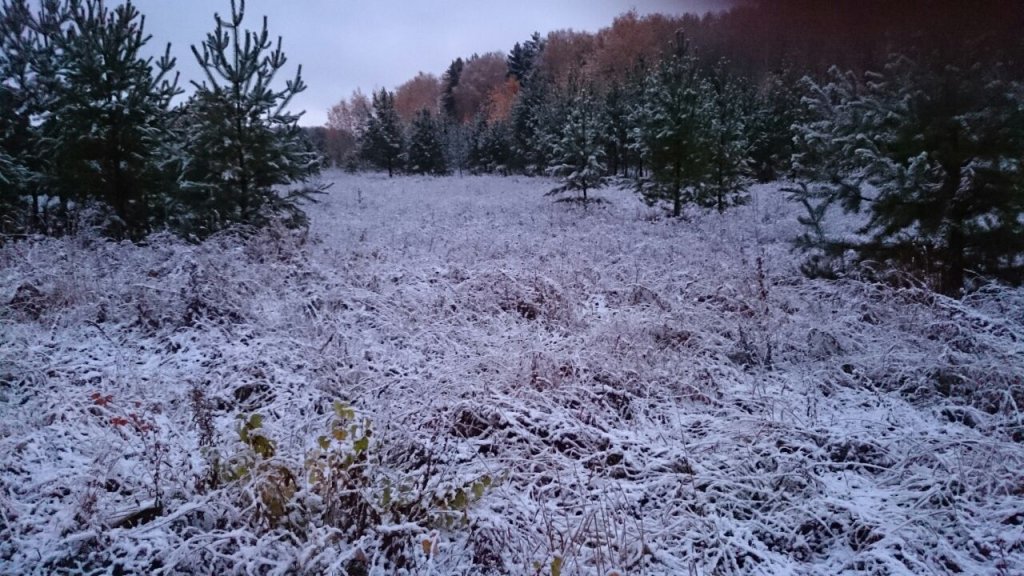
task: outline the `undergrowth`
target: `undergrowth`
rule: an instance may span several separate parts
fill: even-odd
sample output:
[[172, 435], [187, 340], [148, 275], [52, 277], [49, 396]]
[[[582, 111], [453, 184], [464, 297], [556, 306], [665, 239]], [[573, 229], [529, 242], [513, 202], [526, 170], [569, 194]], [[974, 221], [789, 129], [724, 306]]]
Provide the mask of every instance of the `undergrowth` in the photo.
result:
[[610, 574], [1015, 574], [1024, 563], [1024, 430], [1024, 292], [991, 284], [952, 301], [911, 283], [887, 282], [870, 273], [831, 280], [806, 280], [789, 248], [799, 212], [773, 185], [755, 190], [754, 203], [722, 215], [694, 211], [681, 222], [657, 218], [628, 192], [606, 191], [599, 210], [546, 202], [544, 182], [483, 177], [436, 179], [344, 177], [314, 214], [309, 235], [285, 230], [218, 236], [199, 246], [156, 235], [141, 246], [105, 242], [88, 235], [7, 243], [0, 256], [0, 573], [67, 573]]

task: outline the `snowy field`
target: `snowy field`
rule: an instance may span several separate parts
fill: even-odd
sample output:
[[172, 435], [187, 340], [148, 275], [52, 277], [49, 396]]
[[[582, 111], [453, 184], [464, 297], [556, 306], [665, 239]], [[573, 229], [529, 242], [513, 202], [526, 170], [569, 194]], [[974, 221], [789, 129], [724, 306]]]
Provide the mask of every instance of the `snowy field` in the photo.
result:
[[799, 233], [798, 214], [774, 185], [754, 188], [755, 203], [724, 214], [691, 212], [684, 222], [665, 219], [626, 190], [601, 190], [608, 203], [588, 208], [551, 203], [545, 179], [482, 177], [421, 178], [331, 174], [336, 184], [311, 212], [308, 235], [272, 230], [247, 238], [225, 235], [197, 247], [159, 236], [143, 247], [105, 242], [92, 235], [11, 243], [0, 248], [0, 573], [5, 574], [664, 574], [931, 574], [1012, 575], [1024, 572], [1024, 291], [990, 287], [956, 302], [907, 284], [804, 279], [788, 242]]

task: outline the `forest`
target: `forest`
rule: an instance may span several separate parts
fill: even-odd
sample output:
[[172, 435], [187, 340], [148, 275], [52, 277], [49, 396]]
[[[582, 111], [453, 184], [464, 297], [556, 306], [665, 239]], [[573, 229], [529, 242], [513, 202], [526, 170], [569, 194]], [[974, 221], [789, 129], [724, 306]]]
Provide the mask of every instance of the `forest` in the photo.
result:
[[0, 574], [601, 574], [868, 574], [1016, 574], [1024, 570], [1024, 41], [1020, 2], [740, 0], [715, 13], [675, 15], [625, 11], [599, 31], [553, 30], [480, 54], [454, 54], [445, 70], [424, 71], [397, 86], [340, 95], [324, 126], [304, 126], [292, 100], [306, 88], [301, 65], [285, 56], [290, 41], [242, 0], [211, 5], [208, 31], [190, 46], [202, 76], [182, 80], [170, 46], [154, 57], [144, 15], [128, 0], [0, 0]]
[[[664, 202], [677, 218], [684, 203], [722, 210], [743, 201], [748, 183], [788, 180], [793, 196], [806, 205], [808, 273], [832, 276], [852, 262], [876, 261], [915, 273], [944, 294], [959, 295], [973, 274], [1020, 284], [1022, 272], [1020, 155], [1023, 148], [1021, 10], [1013, 2], [965, 3], [866, 2], [830, 4], [795, 2], [743, 2], [728, 12], [680, 16], [624, 14], [596, 33], [561, 30], [532, 36], [507, 51], [456, 58], [440, 77], [423, 72], [396, 88], [366, 95], [358, 90], [332, 108], [328, 125], [315, 137], [331, 163], [353, 170], [367, 167], [427, 174], [455, 172], [553, 175], [564, 181], [555, 193], [586, 194], [615, 178], [634, 187], [648, 202]], [[833, 204], [868, 218], [861, 239], [825, 237], [820, 223]]]

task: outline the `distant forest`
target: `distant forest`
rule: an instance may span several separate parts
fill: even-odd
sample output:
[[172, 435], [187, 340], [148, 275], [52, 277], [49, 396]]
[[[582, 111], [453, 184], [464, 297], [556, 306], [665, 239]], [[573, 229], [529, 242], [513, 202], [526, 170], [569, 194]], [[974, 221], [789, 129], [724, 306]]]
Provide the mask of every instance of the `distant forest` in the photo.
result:
[[[808, 233], [799, 241], [808, 254], [806, 273], [833, 277], [855, 263], [880, 262], [913, 272], [946, 294], [960, 294], [970, 276], [1021, 282], [1024, 269], [1024, 171], [1024, 87], [1024, 13], [1019, 2], [819, 2], [811, 0], [751, 0], [719, 14], [673, 16], [627, 12], [596, 33], [560, 30], [523, 39], [507, 51], [456, 58], [440, 76], [423, 72], [392, 90], [353, 94], [332, 108], [325, 128], [312, 131], [315, 140], [333, 164], [354, 170], [367, 167], [413, 173], [486, 172], [552, 175], [562, 183], [550, 192], [566, 201], [589, 202], [589, 193], [619, 176], [652, 204], [663, 203], [677, 218], [689, 204], [722, 210], [746, 200], [746, 186], [752, 181], [788, 180], [791, 197], [805, 205]], [[863, 215], [866, 223], [855, 237], [833, 237], [827, 221], [838, 209]]]

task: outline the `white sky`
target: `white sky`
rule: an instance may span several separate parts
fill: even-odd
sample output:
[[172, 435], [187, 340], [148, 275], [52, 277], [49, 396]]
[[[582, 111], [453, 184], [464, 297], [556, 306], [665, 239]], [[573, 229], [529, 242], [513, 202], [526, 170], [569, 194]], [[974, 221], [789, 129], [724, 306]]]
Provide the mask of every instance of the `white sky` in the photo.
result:
[[[591, 31], [610, 25], [614, 17], [634, 7], [641, 14], [657, 12], [676, 14], [687, 12], [703, 13], [728, 6], [728, 0], [517, 0], [494, 2], [487, 0], [247, 0], [245, 25], [258, 30], [263, 15], [268, 16], [270, 35], [283, 37], [283, 49], [289, 60], [280, 81], [293, 77], [296, 65], [302, 64], [307, 90], [293, 99], [292, 110], [305, 110], [301, 125], [323, 125], [327, 109], [359, 87], [365, 92], [381, 87], [393, 88], [422, 71], [441, 75], [453, 59], [493, 51], [508, 52], [515, 42], [526, 40], [535, 31], [545, 33], [562, 28]], [[190, 89], [189, 81], [202, 79], [189, 46], [200, 43], [214, 27], [213, 13], [230, 14], [230, 0], [132, 0], [146, 18], [146, 32], [153, 37], [148, 48], [152, 53], [162, 52], [167, 42], [172, 43], [172, 54], [177, 56], [182, 88]]]

